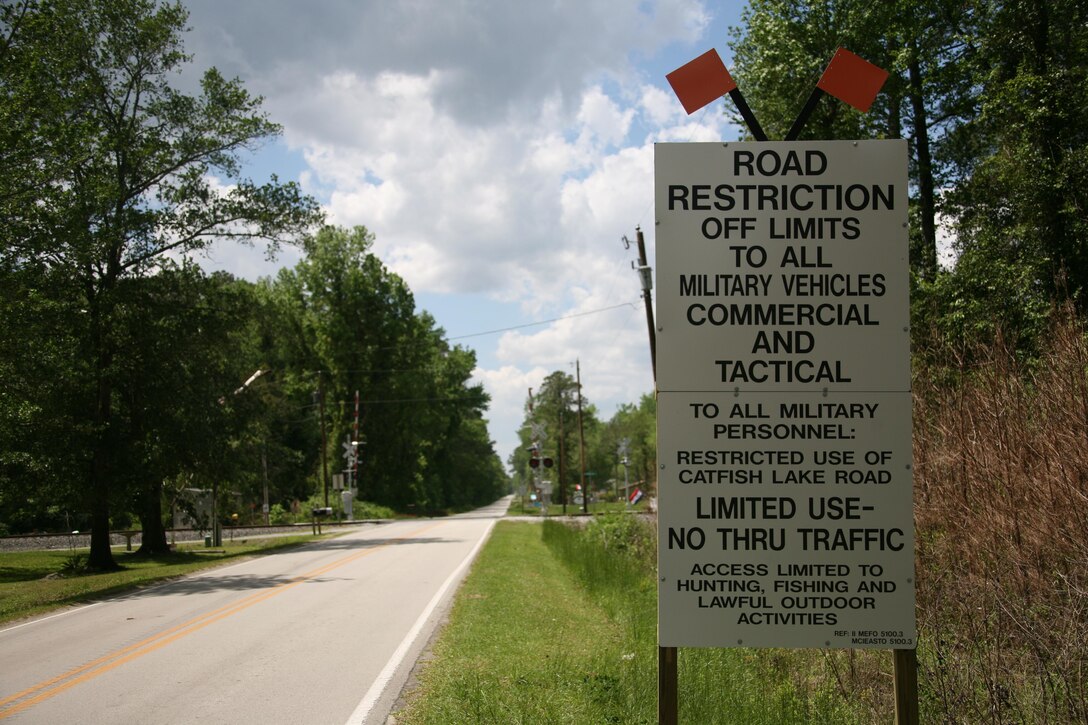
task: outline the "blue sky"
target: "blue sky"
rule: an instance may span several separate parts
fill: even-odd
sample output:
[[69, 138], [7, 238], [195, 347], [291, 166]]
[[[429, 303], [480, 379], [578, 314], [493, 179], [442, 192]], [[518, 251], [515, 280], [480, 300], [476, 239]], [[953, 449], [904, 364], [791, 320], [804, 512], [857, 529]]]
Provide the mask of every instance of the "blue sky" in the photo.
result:
[[[185, 44], [196, 73], [212, 65], [264, 98], [264, 108], [284, 129], [283, 135], [250, 157], [243, 176], [297, 181], [323, 204], [332, 224], [367, 226], [376, 236], [375, 253], [413, 289], [418, 307], [431, 313], [453, 342], [477, 351], [475, 378], [491, 393], [490, 434], [504, 463], [515, 445], [527, 394], [555, 369], [574, 374], [574, 360], [580, 360], [584, 394], [605, 420], [621, 405], [653, 390], [645, 320], [638, 279], [630, 264], [637, 256], [620, 242], [642, 225], [653, 265], [653, 142], [735, 140], [739, 130], [727, 121], [721, 101], [687, 117], [668, 85], [664, 75], [713, 47], [731, 67], [728, 28], [739, 23], [743, 3], [693, 0], [559, 0], [547, 3], [500, 0], [309, 0], [183, 0], [191, 13]], [[293, 249], [269, 264], [260, 250], [223, 246], [212, 250], [206, 265], [254, 280], [299, 260]]]

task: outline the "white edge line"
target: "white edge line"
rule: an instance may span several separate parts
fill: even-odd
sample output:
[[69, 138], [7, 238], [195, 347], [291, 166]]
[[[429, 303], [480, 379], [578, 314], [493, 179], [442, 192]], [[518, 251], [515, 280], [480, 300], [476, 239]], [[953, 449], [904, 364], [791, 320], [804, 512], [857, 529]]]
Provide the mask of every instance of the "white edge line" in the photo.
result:
[[103, 604], [107, 601], [104, 600], [72, 608], [56, 613], [29, 620], [0, 630], [0, 635], [24, 627], [36, 624], [55, 618], [65, 616], [83, 611], [90, 608]]
[[[218, 574], [224, 571], [253, 561], [255, 556], [220, 566], [215, 566], [186, 574], [180, 577], [139, 586], [133, 589], [110, 595], [104, 595], [103, 599], [85, 605], [73, 607], [59, 612], [36, 618], [5, 628], [0, 629], [0, 635], [24, 627], [36, 624], [59, 617], [77, 613], [93, 607], [121, 600], [130, 595], [140, 594], [171, 586], [187, 580], [197, 578], [205, 574]], [[299, 544], [299, 548], [309, 546], [311, 542]]]
[[472, 561], [489, 536], [498, 519], [492, 520], [474, 547], [458, 567], [451, 574], [436, 593], [403, 639], [358, 705], [347, 720], [346, 725], [360, 725], [364, 723], [403, 661], [413, 643], [449, 589]]
[[201, 570], [165, 581], [156, 582], [125, 591], [110, 595], [103, 595], [102, 599], [84, 605], [71, 608], [55, 613], [29, 620], [0, 630], [0, 635], [16, 629], [36, 624], [59, 617], [77, 613], [96, 606], [119, 601], [131, 595], [141, 594], [175, 585], [182, 581], [199, 577], [204, 574], [212, 572], [219, 573], [225, 570], [247, 563], [252, 560], [247, 560]]

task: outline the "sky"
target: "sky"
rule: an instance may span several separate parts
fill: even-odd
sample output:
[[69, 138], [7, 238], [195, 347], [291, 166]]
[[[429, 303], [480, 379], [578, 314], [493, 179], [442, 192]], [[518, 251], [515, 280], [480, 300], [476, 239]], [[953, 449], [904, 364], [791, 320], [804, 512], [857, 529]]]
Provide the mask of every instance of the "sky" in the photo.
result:
[[[246, 158], [243, 176], [261, 182], [272, 176], [297, 182], [323, 205], [329, 223], [344, 226], [365, 225], [376, 237], [373, 252], [411, 287], [419, 311], [429, 311], [452, 342], [476, 351], [474, 379], [490, 393], [489, 432], [504, 465], [517, 444], [528, 394], [555, 370], [573, 375], [579, 362], [584, 399], [607, 421], [618, 407], [654, 390], [646, 318], [635, 262], [636, 226], [644, 230], [650, 266], [654, 265], [653, 143], [736, 140], [741, 130], [729, 122], [723, 100], [687, 116], [665, 79], [666, 74], [714, 47], [730, 68], [729, 27], [739, 24], [743, 3], [694, 0], [312, 0], [182, 0], [191, 12], [184, 49], [193, 56], [188, 79], [212, 66], [264, 99], [263, 110], [284, 129], [282, 135]], [[271, 263], [261, 250], [223, 244], [212, 249], [203, 264], [253, 281], [299, 261], [298, 251], [287, 248]]]

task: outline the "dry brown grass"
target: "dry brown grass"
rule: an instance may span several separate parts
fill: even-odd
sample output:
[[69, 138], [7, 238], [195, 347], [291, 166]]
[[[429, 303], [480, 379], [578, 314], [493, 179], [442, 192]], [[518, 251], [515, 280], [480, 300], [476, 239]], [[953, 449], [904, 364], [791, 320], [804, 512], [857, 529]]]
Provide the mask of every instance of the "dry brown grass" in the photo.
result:
[[935, 722], [1088, 722], [1088, 374], [1088, 346], [1084, 328], [1067, 309], [1058, 313], [1040, 359], [1025, 365], [999, 341], [989, 348], [954, 357], [951, 365], [916, 370], [914, 416], [915, 503], [917, 538], [919, 654], [923, 711]]

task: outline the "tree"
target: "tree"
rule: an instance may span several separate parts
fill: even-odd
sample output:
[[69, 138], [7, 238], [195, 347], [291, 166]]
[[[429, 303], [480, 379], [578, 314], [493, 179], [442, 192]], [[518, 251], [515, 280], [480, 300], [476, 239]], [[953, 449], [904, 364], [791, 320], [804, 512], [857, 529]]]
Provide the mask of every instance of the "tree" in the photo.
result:
[[[0, 265], [16, 273], [41, 266], [71, 282], [86, 320], [78, 326], [78, 352], [90, 371], [80, 385], [91, 392], [82, 419], [90, 428], [89, 461], [81, 472], [91, 513], [92, 537], [89, 565], [103, 569], [115, 567], [109, 545], [111, 483], [119, 476], [118, 462], [127, 443], [119, 433], [116, 398], [126, 350], [118, 344], [119, 295], [123, 281], [153, 275], [170, 255], [186, 256], [217, 239], [263, 240], [272, 246], [289, 241], [320, 220], [317, 205], [293, 184], [281, 184], [274, 178], [263, 186], [239, 178], [240, 154], [280, 131], [237, 80], [228, 81], [212, 68], [203, 75], [199, 95], [187, 95], [172, 88], [168, 80], [187, 60], [181, 40], [188, 12], [179, 4], [158, 4], [152, 0], [27, 0], [17, 6], [6, 2], [0, 20], [0, 65], [4, 88], [0, 120], [18, 119], [6, 138], [0, 165], [3, 235]], [[236, 182], [221, 193], [210, 175], [214, 172]]]
[[951, 208], [958, 221], [959, 246], [964, 253], [976, 250], [1007, 265], [1026, 268], [1029, 277], [1050, 297], [1072, 296], [1082, 314], [1088, 306], [1088, 252], [1085, 243], [1088, 233], [1088, 135], [1083, 118], [1088, 105], [1088, 10], [1083, 3], [1066, 0], [1039, 0], [1035, 2], [1008, 2], [979, 5], [975, 62], [964, 68], [976, 92], [978, 115], [963, 123], [955, 135], [961, 180], [951, 197]]
[[811, 3], [794, 0], [752, 0], [742, 15], [743, 26], [732, 30], [737, 77], [771, 137], [783, 137], [838, 46], [845, 47], [891, 73], [869, 114], [862, 114], [835, 100], [821, 102], [803, 131], [802, 138], [826, 139], [907, 138], [910, 142], [912, 193], [916, 223], [912, 232], [912, 267], [922, 280], [932, 282], [937, 272], [937, 221], [940, 187], [950, 181], [951, 163], [940, 142], [953, 126], [975, 113], [970, 81], [961, 70], [972, 56], [973, 46], [966, 38], [972, 26], [971, 4], [940, 0], [875, 3], [851, 0]]
[[239, 386], [257, 367], [247, 324], [252, 308], [252, 288], [221, 272], [207, 278], [194, 263], [172, 270], [164, 270], [152, 277], [128, 279], [119, 287], [116, 323], [119, 345], [126, 353], [117, 363], [124, 368], [117, 384], [115, 425], [126, 444], [120, 450], [117, 482], [130, 496], [126, 509], [136, 511], [141, 523], [141, 554], [160, 554], [168, 552], [163, 520], [163, 481], [181, 473], [219, 480], [239, 480], [250, 467], [243, 464], [236, 449], [244, 426], [262, 411]]
[[[542, 445], [542, 455], [553, 458], [555, 464], [552, 474], [555, 480], [553, 500], [565, 505], [570, 502], [569, 491], [570, 485], [581, 469], [577, 411], [577, 381], [569, 374], [558, 370], [546, 377], [532, 399], [533, 418], [527, 420], [521, 431], [522, 443], [510, 462], [515, 471], [522, 472], [529, 458], [528, 449], [534, 442], [530, 425], [535, 422], [543, 433], [542, 440], [536, 442]], [[583, 395], [583, 405], [587, 410], [590, 406]]]
[[656, 487], [656, 399], [651, 393], [642, 397], [637, 405], [633, 404], [622, 405], [608, 422], [606, 432], [602, 438], [614, 461], [619, 462], [618, 450], [622, 443], [626, 442], [629, 473], [633, 476], [632, 481], [645, 481], [647, 486]]
[[[350, 228], [324, 227], [304, 244], [308, 255], [292, 270], [283, 270], [268, 289], [278, 311], [273, 320], [278, 333], [267, 336], [273, 350], [269, 354], [300, 405], [321, 389], [325, 396], [326, 455], [331, 469], [339, 460], [341, 440], [351, 431], [355, 391], [360, 393], [361, 466], [359, 479], [360, 497], [402, 510], [438, 512], [447, 508], [490, 502], [506, 483], [481, 418], [489, 399], [481, 386], [469, 383], [476, 362], [473, 352], [448, 344], [430, 314], [415, 312], [415, 300], [405, 282], [372, 254], [373, 236], [365, 227]], [[318, 488], [324, 488], [318, 457], [309, 455], [310, 471], [317, 470]], [[309, 430], [320, 430], [322, 421], [314, 419]], [[463, 454], [468, 450], [481, 457], [479, 462]], [[320, 441], [311, 441], [311, 451], [320, 451]]]
[[[784, 138], [819, 79], [824, 68], [838, 47], [843, 46], [885, 69], [889, 66], [889, 51], [877, 30], [887, 19], [886, 3], [863, 3], [856, 0], [833, 0], [814, 4], [803, 0], [752, 0], [742, 13], [743, 27], [732, 29], [732, 47], [737, 78], [769, 138]], [[884, 134], [889, 126], [888, 100], [897, 98], [897, 94], [884, 95], [870, 113], [863, 114], [841, 103], [824, 101], [815, 110], [807, 122], [800, 139], [855, 139]], [[897, 119], [898, 112], [890, 114]]]
[[87, 522], [71, 504], [79, 487], [73, 485], [71, 473], [86, 465], [89, 432], [78, 416], [86, 404], [86, 393], [71, 383], [86, 378], [86, 366], [76, 353], [73, 328], [80, 320], [80, 308], [72, 302], [66, 281], [38, 268], [17, 274], [0, 270], [0, 401], [0, 530], [10, 529], [11, 533], [36, 530], [86, 530]]

